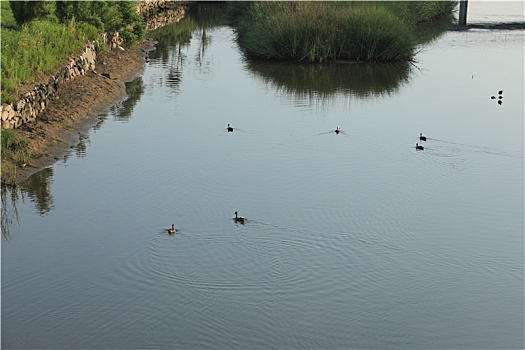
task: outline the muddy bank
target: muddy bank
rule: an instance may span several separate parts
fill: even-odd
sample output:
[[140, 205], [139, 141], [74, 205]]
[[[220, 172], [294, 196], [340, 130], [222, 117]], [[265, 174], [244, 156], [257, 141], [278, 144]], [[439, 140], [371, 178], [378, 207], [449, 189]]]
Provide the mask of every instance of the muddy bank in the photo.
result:
[[[16, 167], [12, 164], [6, 164], [2, 161], [2, 170], [7, 185], [15, 185], [25, 180], [31, 175], [61, 159], [74, 145], [78, 144], [81, 135], [87, 133], [92, 126], [97, 122], [98, 116], [115, 104], [123, 100], [126, 96], [124, 83], [131, 80], [143, 72], [145, 61], [143, 57], [144, 50], [151, 49], [155, 43], [148, 39], [133, 48], [122, 51], [117, 49], [99, 54], [97, 58], [95, 71], [68, 82], [60, 92], [60, 98], [49, 104], [42, 115], [33, 122], [26, 124], [16, 130], [19, 134], [26, 137], [31, 155], [31, 162], [23, 167]], [[16, 184], [12, 179], [16, 173]]]

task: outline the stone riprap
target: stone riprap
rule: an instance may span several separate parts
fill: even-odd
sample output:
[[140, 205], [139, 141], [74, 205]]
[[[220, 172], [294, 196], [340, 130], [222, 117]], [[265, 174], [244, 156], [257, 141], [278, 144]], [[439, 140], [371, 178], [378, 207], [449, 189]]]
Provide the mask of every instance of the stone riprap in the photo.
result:
[[23, 124], [33, 121], [46, 107], [49, 102], [59, 98], [59, 91], [64, 83], [73, 79], [78, 76], [84, 75], [95, 69], [96, 55], [95, 45], [92, 43], [86, 46], [78, 57], [71, 59], [69, 63], [58, 71], [54, 76], [50, 77], [49, 81], [38, 85], [30, 92], [21, 95], [11, 103], [2, 106], [1, 117], [1, 127], [5, 129], [12, 129], [20, 127]]

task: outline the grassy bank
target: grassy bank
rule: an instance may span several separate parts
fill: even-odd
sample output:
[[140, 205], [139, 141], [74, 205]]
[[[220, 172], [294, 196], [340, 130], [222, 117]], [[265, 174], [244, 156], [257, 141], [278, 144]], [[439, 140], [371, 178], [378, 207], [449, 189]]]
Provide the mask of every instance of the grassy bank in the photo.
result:
[[96, 38], [98, 31], [94, 26], [81, 22], [70, 21], [66, 23], [59, 23], [56, 17], [50, 16], [45, 19], [40, 19], [29, 22], [20, 26], [15, 21], [8, 1], [1, 0], [1, 97], [2, 103], [12, 101], [15, 97], [17, 89], [22, 85], [33, 81], [37, 75], [54, 75], [59, 66], [72, 54], [80, 52], [84, 44], [87, 40]]
[[450, 17], [456, 5], [456, 1], [425, 1], [375, 2], [242, 2], [230, 4], [230, 12], [233, 24], [237, 31], [239, 44], [246, 56], [252, 58], [320, 62], [331, 60], [376, 61], [392, 61], [411, 60], [415, 52], [418, 28], [423, 25], [439, 19]]
[[[59, 23], [56, 17], [50, 16], [46, 18], [35, 20], [19, 26], [15, 20], [8, 1], [1, 0], [0, 4], [1, 18], [1, 103], [11, 102], [15, 99], [21, 86], [32, 83], [39, 76], [52, 76], [61, 64], [72, 54], [80, 52], [85, 42], [89, 39], [95, 38], [97, 31], [95, 27], [82, 23], [69, 22], [65, 24]], [[1, 130], [1, 174], [2, 184], [9, 183], [15, 183], [17, 176], [17, 168], [29, 162], [31, 157], [26, 139], [18, 134], [15, 130]]]
[[134, 44], [141, 39], [145, 25], [143, 19], [136, 14], [133, 2], [127, 1], [66, 1], [48, 1], [46, 7], [49, 12], [45, 16], [29, 18], [22, 23], [17, 23], [9, 1], [1, 0], [1, 72], [1, 93], [2, 103], [12, 101], [21, 85], [32, 82], [40, 75], [51, 76], [73, 54], [79, 53], [87, 41], [97, 39], [102, 32], [109, 31], [119, 31], [124, 38], [127, 45]]
[[[27, 3], [17, 2], [10, 5], [10, 1], [0, 0], [1, 46], [1, 103], [11, 102], [21, 93], [31, 89], [42, 80], [46, 81], [62, 67], [72, 55], [79, 54], [87, 41], [98, 39], [103, 32], [119, 31], [127, 46], [131, 46], [143, 37], [144, 21], [135, 11], [134, 3], [130, 1], [54, 1]], [[1, 174], [2, 184], [16, 184], [17, 168], [30, 162], [30, 154], [27, 140], [19, 135], [15, 130], [2, 130], [1, 135], [2, 170]], [[32, 10], [41, 7], [46, 10], [36, 14], [22, 11], [26, 5]], [[99, 44], [98, 49], [104, 50], [104, 46]]]

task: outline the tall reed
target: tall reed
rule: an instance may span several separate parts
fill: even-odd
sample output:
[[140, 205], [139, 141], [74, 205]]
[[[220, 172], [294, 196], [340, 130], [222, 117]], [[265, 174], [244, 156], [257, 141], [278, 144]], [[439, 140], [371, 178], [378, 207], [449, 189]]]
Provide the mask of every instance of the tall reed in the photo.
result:
[[[434, 4], [421, 6], [416, 2], [344, 2], [308, 2], [251, 2], [232, 5], [230, 12], [237, 31], [239, 44], [245, 54], [249, 57], [257, 58], [317, 62], [329, 60], [378, 61], [390, 61], [411, 60], [415, 52], [416, 41], [413, 32], [417, 24], [442, 15], [437, 13], [447, 7]], [[418, 17], [419, 12], [423, 13]]]

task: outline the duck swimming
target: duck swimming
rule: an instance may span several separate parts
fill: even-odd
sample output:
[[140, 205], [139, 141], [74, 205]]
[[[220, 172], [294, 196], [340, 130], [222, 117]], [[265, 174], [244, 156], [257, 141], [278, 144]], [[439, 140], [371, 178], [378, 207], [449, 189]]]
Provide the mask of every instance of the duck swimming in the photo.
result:
[[341, 132], [341, 129], [337, 126], [335, 130], [335, 133], [338, 134]]
[[234, 221], [237, 223], [244, 224], [245, 222], [245, 218], [241, 217], [238, 216], [238, 212], [237, 211], [234, 213], [235, 215]]
[[167, 230], [169, 234], [174, 234], [176, 232], [175, 225], [176, 224], [172, 224], [172, 227], [171, 228]]
[[420, 135], [420, 137], [419, 137], [421, 141], [427, 141], [427, 140], [426, 136], [423, 136], [421, 132]]
[[234, 131], [233, 127], [230, 126], [230, 124], [228, 124], [227, 129], [228, 132], [233, 132]]
[[417, 142], [415, 147], [417, 151], [418, 150], [424, 150], [424, 147], [420, 145], [419, 146]]

